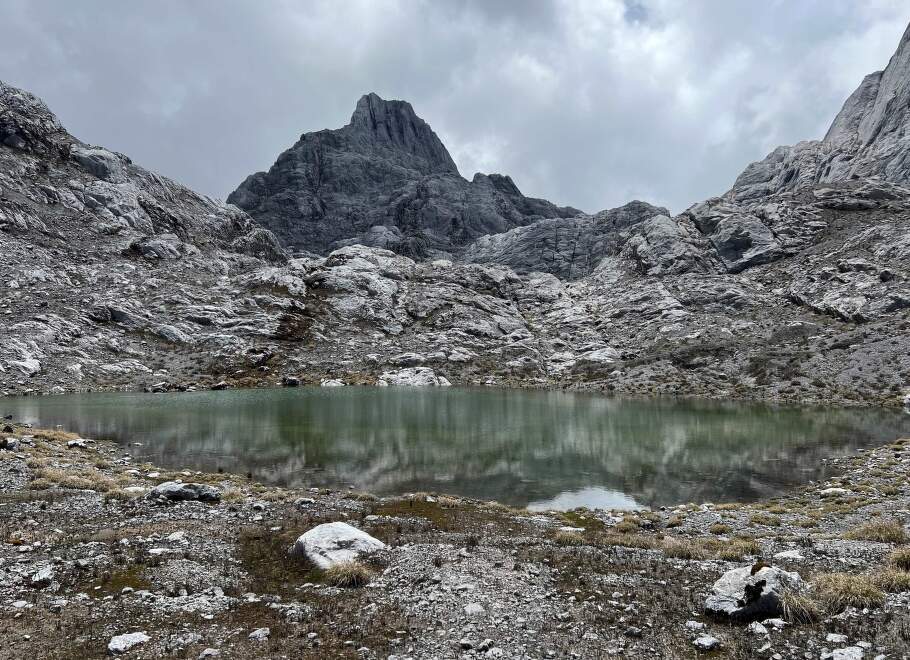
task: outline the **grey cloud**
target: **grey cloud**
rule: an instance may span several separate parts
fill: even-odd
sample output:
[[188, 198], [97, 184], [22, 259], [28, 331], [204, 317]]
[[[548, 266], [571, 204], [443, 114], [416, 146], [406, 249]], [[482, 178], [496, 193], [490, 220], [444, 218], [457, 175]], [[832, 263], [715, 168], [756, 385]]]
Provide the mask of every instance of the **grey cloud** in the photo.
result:
[[141, 163], [213, 196], [224, 197], [249, 173], [266, 167], [303, 132], [344, 125], [360, 95], [372, 90], [387, 98], [406, 98], [443, 138], [465, 177], [478, 170], [509, 173], [525, 193], [592, 211], [640, 198], [678, 210], [695, 201], [725, 191], [740, 170], [778, 145], [821, 136], [841, 103], [864, 74], [884, 67], [910, 17], [910, 6], [898, 0], [773, 2], [769, 3], [656, 0], [605, 0], [601, 2], [359, 0], [267, 3], [212, 0], [123, 3], [9, 0], [3, 3], [5, 35], [0, 47], [0, 78], [41, 95], [78, 138], [122, 151]]

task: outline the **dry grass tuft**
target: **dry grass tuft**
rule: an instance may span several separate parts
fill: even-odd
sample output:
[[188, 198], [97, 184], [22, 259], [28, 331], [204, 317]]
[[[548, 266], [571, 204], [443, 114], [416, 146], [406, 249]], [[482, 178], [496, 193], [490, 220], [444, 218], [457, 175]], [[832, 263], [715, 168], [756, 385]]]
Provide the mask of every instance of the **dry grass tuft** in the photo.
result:
[[666, 528], [673, 528], [681, 526], [683, 521], [681, 517], [677, 515], [672, 515], [668, 520], [666, 524]]
[[760, 513], [752, 515], [749, 522], [756, 525], [771, 526], [776, 527], [780, 525], [781, 523], [780, 519], [776, 516], [764, 513]]
[[836, 573], [829, 573], [816, 576], [812, 581], [813, 592], [816, 600], [832, 613], [838, 613], [851, 606], [858, 608], [873, 608], [882, 605], [885, 600], [885, 595], [876, 585], [871, 576], [862, 574]]
[[365, 565], [355, 561], [348, 561], [335, 564], [325, 571], [324, 576], [326, 583], [336, 587], [353, 588], [362, 587], [369, 583], [373, 575], [373, 571]]
[[579, 532], [562, 530], [555, 533], [554, 540], [557, 545], [564, 546], [579, 546], [585, 544], [585, 539]]
[[616, 525], [613, 529], [617, 532], [624, 534], [630, 534], [635, 533], [639, 531], [639, 525], [634, 521], [629, 519], [625, 519]]
[[807, 596], [788, 590], [782, 593], [782, 607], [785, 621], [795, 624], [808, 624], [817, 621], [820, 617], [819, 607], [814, 600]]
[[714, 523], [709, 528], [709, 532], [716, 535], [724, 535], [728, 534], [732, 531], [732, 527], [726, 524], [722, 523]]
[[888, 564], [902, 571], [910, 571], [910, 547], [906, 547], [904, 548], [900, 548], [895, 550], [888, 556]]
[[852, 540], [860, 540], [899, 544], [907, 543], [908, 537], [905, 529], [897, 520], [882, 520], [868, 523], [844, 535], [845, 538]]
[[38, 490], [53, 487], [71, 488], [81, 490], [94, 490], [100, 492], [106, 492], [115, 488], [116, 483], [95, 469], [73, 467], [66, 470], [52, 467], [41, 467], [33, 471], [32, 480], [29, 487]]
[[717, 558], [726, 561], [742, 561], [751, 556], [757, 556], [761, 555], [762, 549], [760, 544], [756, 541], [749, 539], [735, 539], [725, 544], [716, 551]]
[[900, 593], [910, 591], [910, 572], [905, 571], [892, 568], [887, 568], [879, 572], [871, 574], [872, 580], [876, 587], [888, 593]]
[[704, 550], [694, 543], [686, 539], [666, 539], [663, 544], [662, 549], [666, 557], [673, 558], [691, 560], [699, 560], [707, 558]]

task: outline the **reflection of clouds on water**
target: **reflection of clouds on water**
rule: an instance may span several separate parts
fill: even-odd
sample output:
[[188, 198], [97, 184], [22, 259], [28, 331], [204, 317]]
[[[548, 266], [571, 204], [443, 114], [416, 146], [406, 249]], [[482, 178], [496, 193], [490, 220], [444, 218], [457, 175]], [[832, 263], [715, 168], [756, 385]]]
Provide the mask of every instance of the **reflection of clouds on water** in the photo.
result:
[[614, 509], [629, 510], [641, 508], [632, 498], [618, 491], [597, 487], [589, 487], [573, 491], [562, 492], [552, 499], [530, 502], [526, 507], [532, 511], [543, 511], [550, 510], [567, 511], [581, 507], [592, 509]]
[[376, 388], [346, 387], [155, 394], [108, 393], [3, 399], [4, 411], [45, 426], [61, 424], [86, 436], [119, 440], [136, 457], [164, 466], [249, 473], [259, 481], [294, 486], [354, 487], [380, 494], [439, 491], [523, 506], [530, 502], [566, 507], [571, 505], [624, 506], [609, 499], [616, 495], [647, 506], [693, 501], [745, 501], [771, 496], [792, 485], [828, 476], [821, 459], [910, 434], [910, 419], [900, 414], [876, 410], [806, 409], [718, 401], [616, 399], [568, 392], [506, 390], [486, 388]]

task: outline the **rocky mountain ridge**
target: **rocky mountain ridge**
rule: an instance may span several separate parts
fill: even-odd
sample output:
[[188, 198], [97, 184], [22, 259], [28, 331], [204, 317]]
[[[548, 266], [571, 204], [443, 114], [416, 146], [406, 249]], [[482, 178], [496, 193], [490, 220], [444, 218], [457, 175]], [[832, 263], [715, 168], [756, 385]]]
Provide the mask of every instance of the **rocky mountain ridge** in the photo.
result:
[[736, 180], [727, 197], [733, 200], [751, 200], [786, 191], [796, 191], [820, 184], [840, 183], [872, 177], [897, 184], [910, 184], [910, 159], [907, 146], [907, 129], [910, 124], [910, 26], [904, 33], [895, 53], [884, 70], [867, 75], [845, 103], [822, 140], [805, 141], [790, 147], [779, 147], [762, 160], [751, 164]]
[[575, 216], [579, 210], [558, 207], [548, 201], [524, 197], [509, 176], [476, 174], [472, 181], [463, 180], [443, 143], [406, 101], [385, 101], [375, 94], [366, 94], [358, 102], [349, 124], [342, 128], [303, 134], [297, 143], [280, 155], [269, 171], [252, 174], [227, 199], [247, 212], [293, 250], [322, 254], [344, 245], [359, 244], [390, 249], [414, 257], [447, 256], [464, 244], [484, 234], [501, 232], [542, 218]]
[[[446, 383], [579, 388], [645, 395], [686, 395], [900, 405], [910, 381], [910, 188], [883, 175], [867, 176], [859, 170], [825, 183], [797, 172], [789, 184], [743, 193], [752, 165], [729, 193], [695, 205], [676, 217], [640, 201], [590, 217], [522, 197], [507, 177], [479, 176], [469, 183], [456, 174], [443, 146], [407, 105], [365, 99], [347, 128], [304, 136], [267, 175], [253, 175], [267, 194], [256, 203], [290, 209], [317, 199], [281, 182], [327, 181], [323, 200], [347, 200], [360, 213], [350, 233], [323, 214], [299, 225], [332, 251], [289, 258], [273, 236], [236, 207], [210, 200], [132, 164], [126, 157], [78, 142], [31, 94], [0, 86], [0, 247], [7, 258], [1, 266], [0, 392], [146, 387], [157, 390], [298, 383]], [[879, 114], [882, 89], [903, 89], [894, 79], [908, 49], [906, 37], [888, 68], [852, 96], [834, 122], [825, 150], [874, 116], [883, 129], [856, 154], [870, 172], [899, 171], [903, 105]], [[462, 215], [456, 258], [432, 258], [453, 249], [452, 216], [439, 210], [457, 198], [460, 209], [497, 209], [494, 215]], [[402, 206], [407, 223], [387, 224], [388, 176], [399, 176]], [[309, 179], [313, 162], [324, 163], [325, 178]], [[292, 222], [277, 231], [298, 231]]]

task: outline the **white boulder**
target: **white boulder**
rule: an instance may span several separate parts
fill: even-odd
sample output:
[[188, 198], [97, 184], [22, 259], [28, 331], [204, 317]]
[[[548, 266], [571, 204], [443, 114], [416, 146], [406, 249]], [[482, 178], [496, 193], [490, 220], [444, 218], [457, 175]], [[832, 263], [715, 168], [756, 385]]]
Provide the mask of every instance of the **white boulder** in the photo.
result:
[[135, 632], [119, 635], [112, 637], [108, 645], [108, 650], [111, 655], [118, 655], [126, 652], [137, 646], [149, 641], [150, 637], [143, 632]]
[[381, 380], [392, 386], [450, 386], [451, 384], [445, 377], [436, 375], [433, 369], [426, 367], [410, 367], [395, 371], [385, 372], [381, 376]]
[[339, 563], [356, 560], [386, 547], [384, 543], [364, 532], [344, 522], [333, 522], [319, 525], [300, 536], [294, 546], [292, 553], [305, 556], [319, 568], [325, 570]]

